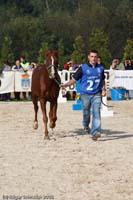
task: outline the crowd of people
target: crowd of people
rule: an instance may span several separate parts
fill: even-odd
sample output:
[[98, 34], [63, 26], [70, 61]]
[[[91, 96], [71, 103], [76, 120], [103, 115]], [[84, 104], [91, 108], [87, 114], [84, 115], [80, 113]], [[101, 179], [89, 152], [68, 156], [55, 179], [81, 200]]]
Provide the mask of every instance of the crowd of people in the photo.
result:
[[[18, 58], [15, 62], [13, 66], [12, 67], [8, 60], [6, 60], [3, 67], [1, 68], [0, 73], [1, 73], [4, 71], [18, 71], [23, 72], [32, 71], [37, 65], [34, 61], [28, 62], [24, 56], [21, 56], [19, 60]], [[130, 58], [128, 57], [127, 57], [124, 62], [120, 62], [120, 59], [118, 58], [114, 58], [112, 61], [110, 68], [110, 70], [133, 70], [133, 63], [132, 63]], [[77, 71], [78, 69], [81, 65], [76, 64], [73, 60], [71, 60], [64, 64], [63, 69], [69, 71]], [[20, 100], [20, 96], [22, 96], [22, 98], [22, 99], [27, 100], [31, 100], [31, 92], [25, 93], [27, 92], [22, 92], [22, 95], [21, 94], [20, 92], [14, 92], [14, 99], [19, 101]], [[0, 94], [0, 100], [9, 101], [11, 100], [11, 93]], [[102, 63], [102, 58], [99, 56], [97, 60], [98, 65], [99, 64], [102, 64], [104, 67], [103, 61]], [[127, 93], [127, 98], [130, 99], [129, 91], [127, 89], [126, 95]], [[70, 97], [74, 95], [68, 95], [68, 97], [67, 99], [72, 98]], [[74, 96], [75, 98], [75, 93]]]
[[[116, 58], [112, 60], [112, 63], [110, 67], [110, 70], [133, 70], [133, 63], [132, 63], [130, 58], [128, 57], [127, 57], [124, 62], [125, 63], [121, 62], [120, 63], [120, 59]], [[131, 99], [130, 95], [130, 91], [128, 90], [126, 90], [126, 99], [129, 100]]]
[[124, 63], [119, 61], [121, 60], [118, 58], [113, 59], [112, 63], [110, 67], [110, 69], [117, 70], [133, 70], [133, 63], [132, 63], [130, 58], [129, 57], [125, 59]]
[[[36, 63], [32, 61], [33, 62], [29, 62], [27, 61], [25, 56], [21, 56], [20, 59], [18, 59], [16, 60], [14, 65], [12, 66], [8, 60], [7, 59], [4, 63], [4, 65], [1, 69], [0, 72], [2, 75], [2, 72], [7, 71], [15, 71], [13, 72], [17, 71], [24, 72], [31, 71], [36, 67]], [[0, 95], [0, 99], [4, 101], [10, 101], [11, 99], [11, 93], [5, 93]], [[25, 100], [31, 100], [31, 92], [25, 93], [27, 92], [22, 92], [22, 98]], [[19, 102], [20, 98], [21, 93], [19, 92], [14, 92], [14, 96], [15, 100], [18, 100]]]

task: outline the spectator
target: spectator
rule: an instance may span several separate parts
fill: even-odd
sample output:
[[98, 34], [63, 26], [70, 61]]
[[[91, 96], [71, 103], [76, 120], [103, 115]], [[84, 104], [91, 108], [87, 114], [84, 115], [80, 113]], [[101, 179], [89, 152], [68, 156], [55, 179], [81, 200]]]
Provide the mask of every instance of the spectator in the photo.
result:
[[102, 64], [102, 59], [99, 55], [97, 62], [98, 64]]
[[[126, 58], [124, 64], [125, 62], [125, 70], [133, 70], [133, 64], [131, 63], [131, 59], [130, 58]], [[126, 96], [127, 100], [130, 100], [131, 99], [130, 94], [131, 91], [127, 90], [126, 91]]]
[[79, 66], [75, 64], [72, 65], [72, 70], [75, 71], [79, 68]]
[[15, 64], [12, 68], [12, 71], [23, 71], [23, 69], [21, 65], [19, 60], [16, 60]]
[[[31, 61], [29, 65], [29, 71], [33, 71], [37, 66], [37, 64], [35, 62]], [[32, 98], [32, 92], [28, 92], [28, 100], [31, 100]]]
[[133, 70], [133, 64], [131, 63], [131, 59], [130, 58], [126, 58], [124, 64], [125, 62], [125, 70]]
[[37, 64], [35, 62], [31, 61], [29, 65], [29, 70], [32, 71], [37, 67]]
[[120, 62], [121, 61], [117, 58], [115, 58], [114, 60], [113, 58], [112, 65], [111, 64], [110, 69], [117, 70], [125, 70], [124, 64]]
[[[19, 60], [16, 60], [15, 64], [12, 68], [12, 71], [23, 71], [23, 69], [21, 65]], [[20, 92], [14, 92], [14, 95], [16, 100], [20, 100]]]
[[20, 63], [25, 73], [26, 72], [30, 69], [29, 63], [26, 59], [25, 56], [21, 56], [20, 61]]
[[69, 66], [66, 62], [64, 65], [64, 70], [69, 70]]
[[[27, 61], [25, 56], [21, 56], [20, 59], [20, 63], [25, 73], [26, 72], [30, 69], [30, 67], [29, 62]], [[23, 92], [23, 98], [26, 100], [27, 99], [26, 92]], [[29, 96], [29, 93], [28, 94]]]

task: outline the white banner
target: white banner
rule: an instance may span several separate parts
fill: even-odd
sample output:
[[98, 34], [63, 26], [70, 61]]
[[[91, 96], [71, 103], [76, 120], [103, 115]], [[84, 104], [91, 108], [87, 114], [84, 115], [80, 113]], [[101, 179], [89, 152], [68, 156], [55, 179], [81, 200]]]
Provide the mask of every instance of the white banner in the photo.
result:
[[[26, 72], [28, 73], [18, 72], [14, 72], [10, 71], [8, 72], [3, 72], [1, 76], [0, 77], [0, 83], [1, 81], [0, 88], [0, 94], [17, 91], [15, 92], [31, 91], [31, 83], [32, 71]], [[114, 87], [123, 87], [129, 90], [133, 90], [133, 70], [127, 70], [122, 71], [118, 70], [113, 70], [109, 72], [109, 70], [105, 70], [106, 79], [107, 89]], [[61, 77], [61, 82], [64, 83], [70, 80], [74, 72], [72, 71], [62, 70], [64, 71], [59, 71], [59, 73]], [[67, 91], [74, 91], [76, 90], [75, 85], [71, 85], [73, 86], [67, 87]]]
[[15, 90], [16, 92], [31, 91], [31, 82], [32, 72], [30, 71], [26, 73], [20, 72], [15, 72]]
[[122, 70], [124, 71], [118, 70], [111, 70], [110, 73], [110, 88], [115, 87], [122, 87], [128, 90], [133, 90], [133, 70]]
[[0, 94], [12, 92], [14, 91], [14, 72], [10, 71], [8, 72], [4, 72], [1, 74], [0, 75]]

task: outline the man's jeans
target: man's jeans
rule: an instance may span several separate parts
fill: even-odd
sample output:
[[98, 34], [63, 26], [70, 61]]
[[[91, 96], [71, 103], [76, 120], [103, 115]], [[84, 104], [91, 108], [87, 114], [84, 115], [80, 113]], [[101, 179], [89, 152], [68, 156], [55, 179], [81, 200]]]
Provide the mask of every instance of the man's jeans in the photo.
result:
[[100, 113], [101, 101], [101, 95], [102, 94], [98, 93], [94, 95], [81, 94], [81, 99], [83, 107], [83, 124], [84, 128], [88, 128], [89, 126], [90, 120], [90, 116], [92, 117], [92, 121], [90, 133], [93, 135], [95, 135], [98, 131], [100, 134], [101, 130], [101, 117]]

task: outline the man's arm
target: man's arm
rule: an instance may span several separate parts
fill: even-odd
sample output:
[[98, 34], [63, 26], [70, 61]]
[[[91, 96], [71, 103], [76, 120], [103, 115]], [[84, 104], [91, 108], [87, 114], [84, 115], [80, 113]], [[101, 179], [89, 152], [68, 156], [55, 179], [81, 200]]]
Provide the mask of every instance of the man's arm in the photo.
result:
[[60, 87], [65, 87], [63, 88], [68, 87], [76, 83], [76, 81], [80, 79], [82, 76], [82, 69], [80, 66], [79, 68], [73, 75], [73, 79], [72, 79], [66, 83], [65, 84], [61, 84]]
[[71, 80], [64, 84], [61, 84], [60, 87], [65, 88], [70, 86], [76, 83], [76, 80], [75, 79], [71, 79]]

